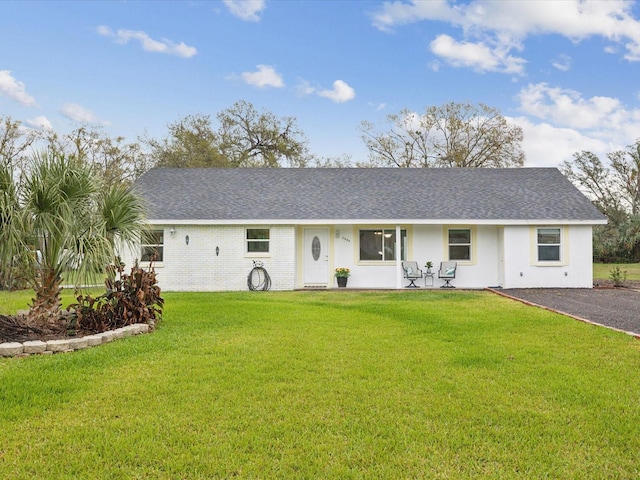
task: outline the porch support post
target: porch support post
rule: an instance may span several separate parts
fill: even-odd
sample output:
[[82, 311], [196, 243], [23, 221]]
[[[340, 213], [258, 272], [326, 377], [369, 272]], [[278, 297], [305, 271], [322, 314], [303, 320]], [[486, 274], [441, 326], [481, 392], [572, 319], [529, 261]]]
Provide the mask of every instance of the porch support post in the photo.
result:
[[396, 224], [395, 240], [396, 238], [395, 247], [396, 269], [396, 289], [402, 289], [402, 281], [403, 277], [402, 273], [401, 256], [401, 226]]

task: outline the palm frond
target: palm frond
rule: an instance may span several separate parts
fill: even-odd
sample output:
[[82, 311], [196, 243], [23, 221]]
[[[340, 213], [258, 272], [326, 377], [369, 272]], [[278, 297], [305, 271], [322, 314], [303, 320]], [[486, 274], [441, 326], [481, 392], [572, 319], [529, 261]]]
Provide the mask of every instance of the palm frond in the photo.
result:
[[99, 211], [104, 222], [104, 226], [107, 238], [116, 246], [121, 243], [128, 245], [132, 245], [139, 240], [142, 231], [146, 229], [145, 221], [146, 217], [146, 210], [140, 197], [134, 193], [132, 189], [122, 185], [114, 185], [105, 192], [100, 198]]

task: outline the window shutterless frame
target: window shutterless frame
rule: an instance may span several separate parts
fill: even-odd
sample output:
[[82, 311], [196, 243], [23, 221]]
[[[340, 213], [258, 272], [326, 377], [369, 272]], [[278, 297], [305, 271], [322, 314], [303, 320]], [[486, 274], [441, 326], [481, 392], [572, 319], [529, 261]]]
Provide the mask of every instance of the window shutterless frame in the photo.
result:
[[[395, 261], [396, 233], [396, 229], [361, 229], [359, 232], [359, 260], [363, 262], [376, 261], [382, 262], [387, 261]], [[406, 229], [402, 229], [400, 234], [401, 238], [401, 259], [406, 261], [406, 254], [405, 247], [407, 235]]]
[[448, 255], [448, 259], [454, 261], [472, 261], [472, 232], [470, 228], [450, 228], [447, 232]]
[[548, 262], [561, 262], [562, 260], [561, 254], [562, 250], [562, 229], [558, 227], [539, 227], [536, 231], [537, 253], [537, 261], [541, 263]]
[[270, 233], [270, 229], [266, 228], [247, 228], [245, 236], [246, 240], [246, 253], [269, 253]]
[[164, 238], [164, 230], [153, 230], [148, 232], [143, 235], [141, 245], [140, 261], [143, 262], [163, 262]]

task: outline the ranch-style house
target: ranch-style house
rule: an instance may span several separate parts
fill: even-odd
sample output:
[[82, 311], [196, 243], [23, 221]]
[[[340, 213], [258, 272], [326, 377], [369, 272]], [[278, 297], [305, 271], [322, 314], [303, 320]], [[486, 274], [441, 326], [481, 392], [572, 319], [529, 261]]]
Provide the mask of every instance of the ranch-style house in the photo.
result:
[[592, 287], [592, 226], [606, 224], [606, 217], [556, 168], [462, 169], [321, 168], [275, 169], [155, 168], [145, 173], [135, 184], [147, 204], [152, 234], [123, 260], [129, 265], [138, 257], [144, 266], [153, 253], [160, 288], [171, 291], [247, 290], [247, 276], [255, 260], [262, 261], [271, 278], [271, 289], [335, 288], [334, 270], [339, 267], [351, 270], [347, 288], [376, 289], [404, 288], [410, 283], [401, 262], [414, 260], [424, 274], [426, 261], [432, 261], [434, 274], [414, 281], [419, 288], [441, 287], [446, 283], [436, 274], [441, 262], [456, 261], [456, 270], [451, 285], [460, 288]]

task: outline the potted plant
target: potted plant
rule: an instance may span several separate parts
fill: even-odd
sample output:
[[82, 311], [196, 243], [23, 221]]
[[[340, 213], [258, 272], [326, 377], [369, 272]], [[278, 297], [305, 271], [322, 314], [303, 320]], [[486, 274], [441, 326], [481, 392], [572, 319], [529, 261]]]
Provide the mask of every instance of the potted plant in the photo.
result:
[[428, 261], [425, 263], [425, 267], [428, 274], [430, 274], [433, 266], [433, 262], [432, 261]]
[[335, 273], [334, 274], [337, 280], [338, 286], [341, 287], [346, 287], [348, 278], [350, 275], [350, 269], [348, 268], [343, 267], [339, 267], [335, 269]]

